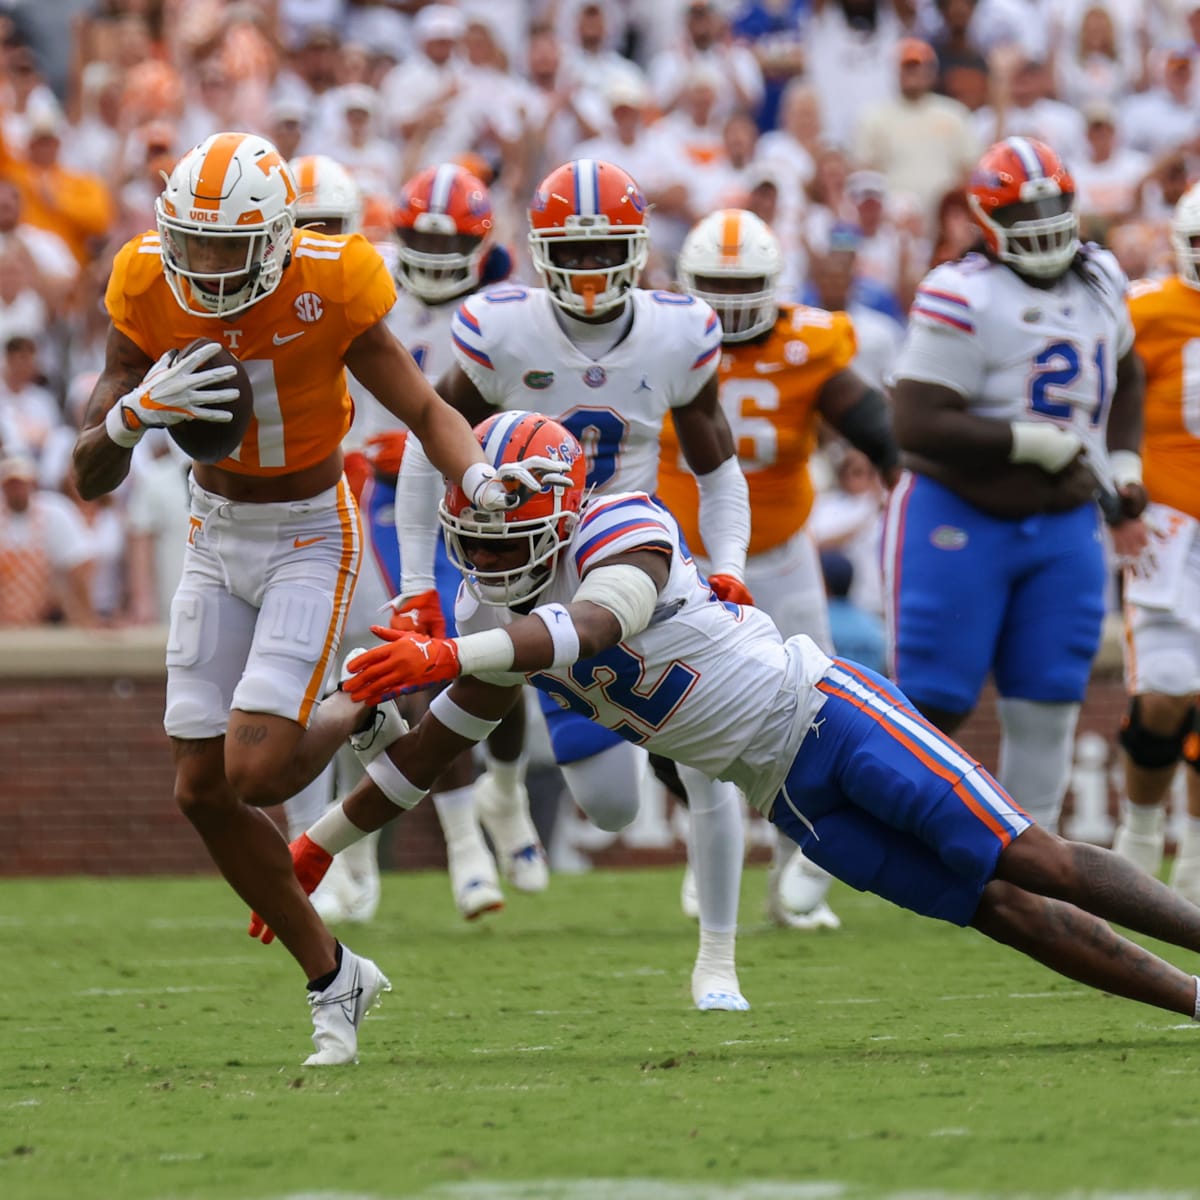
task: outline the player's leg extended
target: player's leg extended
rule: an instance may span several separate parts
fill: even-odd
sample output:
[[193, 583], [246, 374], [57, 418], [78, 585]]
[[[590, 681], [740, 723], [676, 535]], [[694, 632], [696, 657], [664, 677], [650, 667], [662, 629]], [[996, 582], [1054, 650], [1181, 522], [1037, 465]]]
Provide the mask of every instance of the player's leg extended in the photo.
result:
[[1000, 699], [998, 706], [1002, 729], [998, 776], [1001, 783], [1045, 828], [1056, 829], [1073, 757], [1075, 727], [1102, 630], [1106, 570], [1103, 548], [1098, 536], [1096, 505], [1089, 504], [1067, 513], [1038, 515], [1018, 524], [1010, 546], [1019, 575], [1013, 584], [993, 668]]
[[609, 832], [618, 832], [634, 820], [639, 810], [641, 778], [637, 756], [630, 744], [611, 731], [578, 713], [560, 708], [550, 695], [539, 690], [538, 695], [555, 759], [574, 801], [599, 828]]
[[888, 509], [883, 548], [885, 609], [890, 647], [891, 673], [912, 703], [941, 729], [951, 732], [972, 712], [991, 665], [1004, 616], [1009, 584], [1008, 558], [1012, 524], [986, 516], [933, 480], [908, 474], [893, 492]]
[[[803, 527], [782, 545], [747, 560], [746, 581], [757, 605], [769, 614], [785, 639], [805, 633], [828, 654], [834, 653], [829, 624], [828, 606], [818, 553], [809, 531]], [[766, 906], [768, 918], [779, 926], [804, 930], [840, 928], [840, 921], [826, 901], [833, 877], [805, 856], [798, 846], [781, 830], [777, 829], [767, 884]]]
[[923, 914], [976, 928], [1074, 979], [1191, 1016], [1195, 1012], [1196, 980], [1113, 933], [1098, 916], [1190, 949], [1200, 949], [1200, 912], [1111, 852], [1062, 840], [1033, 824], [983, 769], [918, 715], [902, 696], [873, 674], [838, 660], [819, 686], [829, 697], [799, 752], [771, 815], [836, 876]]
[[739, 894], [744, 853], [744, 827], [741, 796], [735, 785], [713, 780], [693, 768], [679, 764], [679, 777], [688, 795], [690, 856], [695, 869], [701, 940], [692, 977], [692, 999], [700, 1010], [744, 1011], [750, 1007], [741, 992], [736, 970], [735, 951]]
[[994, 882], [986, 889], [974, 924], [988, 935], [1012, 945], [1063, 974], [1109, 992], [1190, 1016], [1198, 1016], [1196, 978], [1114, 933], [1105, 922], [1109, 921], [1193, 952], [1200, 951], [1200, 909], [1113, 852], [1092, 845], [1067, 841], [1035, 825], [1016, 838], [998, 857]]

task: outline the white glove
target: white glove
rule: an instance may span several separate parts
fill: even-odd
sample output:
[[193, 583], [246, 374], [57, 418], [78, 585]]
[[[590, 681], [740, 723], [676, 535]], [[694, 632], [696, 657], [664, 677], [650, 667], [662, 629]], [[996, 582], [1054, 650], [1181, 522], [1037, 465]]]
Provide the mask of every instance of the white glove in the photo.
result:
[[184, 358], [173, 350], [167, 352], [155, 362], [136, 389], [121, 398], [107, 414], [105, 424], [109, 438], [118, 445], [130, 447], [138, 442], [147, 428], [172, 426], [186, 420], [201, 420], [219, 423], [232, 421], [232, 412], [211, 406], [225, 404], [238, 398], [238, 388], [211, 388], [206, 386], [232, 379], [238, 372], [233, 364], [202, 371], [196, 370], [221, 350], [220, 344], [212, 343], [201, 347]]
[[1083, 448], [1083, 441], [1075, 431], [1046, 422], [1036, 421], [1019, 421], [1011, 423], [1012, 443], [1009, 458], [1012, 463], [1030, 463], [1038, 466], [1051, 474], [1059, 473], [1076, 458]]
[[498, 469], [482, 463], [473, 463], [464, 474], [462, 485], [474, 508], [489, 511], [504, 511], [519, 506], [535, 494], [550, 486], [571, 486], [573, 480], [564, 470], [564, 464], [548, 457], [534, 456], [506, 465]]

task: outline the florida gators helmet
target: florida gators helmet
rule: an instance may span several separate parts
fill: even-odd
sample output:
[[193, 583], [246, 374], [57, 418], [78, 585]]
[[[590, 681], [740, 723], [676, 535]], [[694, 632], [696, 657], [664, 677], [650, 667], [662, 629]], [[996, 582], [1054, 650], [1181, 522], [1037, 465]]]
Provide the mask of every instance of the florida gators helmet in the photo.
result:
[[534, 266], [539, 271], [554, 302], [566, 311], [581, 317], [603, 315], [622, 304], [626, 293], [635, 286], [649, 254], [645, 196], [633, 178], [617, 165], [594, 159], [576, 159], [555, 169], [537, 186], [529, 211], [529, 242]]
[[982, 230], [987, 247], [995, 257], [1021, 274], [1038, 279], [1053, 280], [1066, 273], [1079, 248], [1078, 221], [1074, 208], [1075, 183], [1056, 151], [1043, 142], [1030, 138], [1014, 136], [990, 146], [976, 166], [968, 184], [968, 201], [973, 217]]
[[403, 288], [428, 303], [441, 303], [470, 292], [480, 285], [485, 259], [490, 246], [494, 226], [491, 201], [487, 186], [476, 176], [456, 163], [444, 163], [422, 170], [405, 184], [393, 220], [399, 244], [397, 274]]
[[346, 169], [334, 159], [324, 155], [309, 155], [293, 159], [289, 164], [296, 184], [298, 195], [295, 211], [296, 224], [301, 226], [321, 225], [320, 232], [336, 235], [357, 232], [362, 226], [363, 199], [360, 189]]
[[208, 318], [224, 318], [246, 309], [275, 290], [290, 255], [297, 190], [288, 166], [273, 143], [254, 134], [226, 131], [211, 136], [183, 156], [171, 172], [155, 206], [165, 278], [178, 304], [192, 315]]
[[721, 318], [724, 342], [749, 341], [773, 327], [777, 318], [776, 286], [783, 269], [783, 254], [779, 240], [767, 224], [751, 211], [725, 208], [707, 216], [691, 229], [684, 241], [678, 261], [679, 278], [686, 291], [706, 301]]
[[[486, 606], [507, 608], [533, 598], [548, 587], [557, 573], [558, 555], [576, 527], [586, 488], [586, 461], [581, 444], [564, 426], [540, 414], [517, 410], [495, 413], [474, 428], [488, 462], [497, 468], [536, 455], [559, 461], [572, 484], [548, 486], [517, 507], [502, 512], [476, 509], [458, 484], [450, 484], [439, 507], [439, 519], [445, 532], [448, 556], [462, 574], [468, 591]], [[514, 550], [522, 540], [527, 548], [518, 565], [489, 569], [474, 560], [475, 544], [492, 542], [496, 550]]]

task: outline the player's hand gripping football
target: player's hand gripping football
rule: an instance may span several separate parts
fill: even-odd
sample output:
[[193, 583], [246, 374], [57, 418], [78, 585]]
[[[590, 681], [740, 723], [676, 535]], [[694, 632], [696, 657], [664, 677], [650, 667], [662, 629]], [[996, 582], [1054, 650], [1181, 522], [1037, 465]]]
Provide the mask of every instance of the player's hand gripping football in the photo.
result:
[[349, 675], [341, 687], [353, 700], [370, 705], [381, 703], [385, 699], [450, 682], [458, 677], [461, 671], [457, 644], [453, 639], [431, 638], [374, 625], [371, 631], [389, 644], [374, 647], [348, 661], [346, 665]]
[[463, 490], [470, 498], [473, 507], [489, 511], [503, 511], [517, 507], [542, 490], [555, 486], [571, 486], [572, 481], [561, 462], [545, 456], [533, 456], [497, 468], [481, 463], [472, 464], [464, 475]]
[[[289, 844], [294, 872], [306, 895], [311, 895], [324, 877], [333, 861], [333, 856], [312, 841], [305, 832]], [[260, 940], [264, 945], [269, 944], [275, 939], [275, 934], [257, 913], [252, 912], [248, 932], [250, 937]]]
[[237, 371], [233, 364], [201, 371], [205, 363], [222, 350], [220, 344], [213, 342], [204, 345], [185, 356], [170, 350], [157, 360], [136, 388], [121, 398], [108, 414], [109, 432], [119, 444], [128, 442], [131, 434], [135, 439], [147, 428], [172, 426], [184, 421], [197, 420], [226, 424], [233, 419], [233, 413], [218, 406], [237, 400], [240, 393], [236, 387], [223, 388], [212, 386], [233, 379]]
[[753, 597], [744, 583], [733, 575], [723, 574], [714, 574], [709, 576], [709, 586], [719, 600], [740, 605], [754, 605]]
[[423, 634], [433, 638], [444, 638], [446, 634], [446, 623], [438, 592], [432, 589], [407, 596], [402, 593], [389, 601], [385, 607], [390, 610], [389, 624], [392, 629], [401, 632]]

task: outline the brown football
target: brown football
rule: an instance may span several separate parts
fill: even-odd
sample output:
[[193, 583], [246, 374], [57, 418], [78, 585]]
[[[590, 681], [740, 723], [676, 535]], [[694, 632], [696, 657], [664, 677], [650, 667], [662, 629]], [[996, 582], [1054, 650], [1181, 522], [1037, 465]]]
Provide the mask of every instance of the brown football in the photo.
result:
[[[233, 415], [233, 420], [224, 424], [191, 419], [168, 427], [170, 435], [179, 447], [195, 461], [206, 464], [215, 464], [226, 458], [240, 446], [253, 412], [253, 390], [247, 371], [239, 359], [222, 345], [217, 353], [199, 368], [204, 371], [231, 364], [237, 372], [232, 380], [211, 384], [212, 388], [221, 389], [236, 385], [239, 395], [234, 401], [212, 407], [228, 409]], [[199, 337], [177, 353], [184, 356], [214, 340]]]

